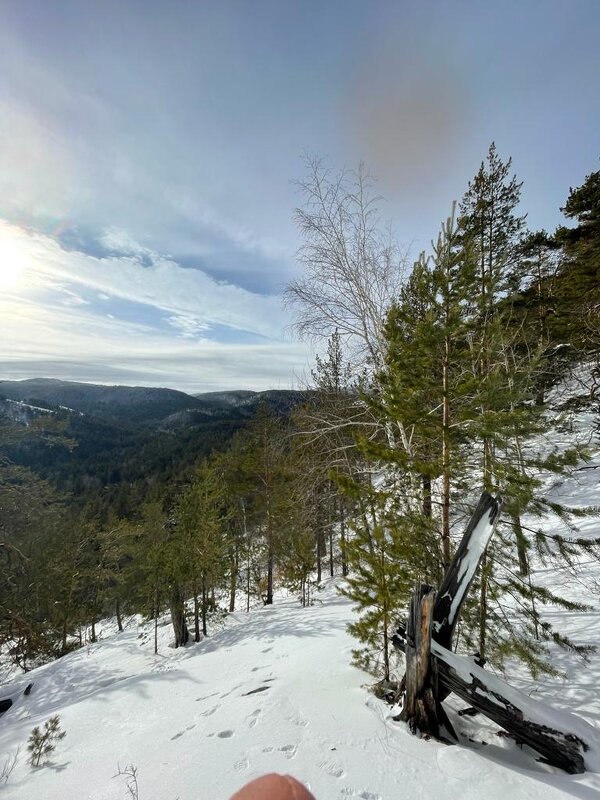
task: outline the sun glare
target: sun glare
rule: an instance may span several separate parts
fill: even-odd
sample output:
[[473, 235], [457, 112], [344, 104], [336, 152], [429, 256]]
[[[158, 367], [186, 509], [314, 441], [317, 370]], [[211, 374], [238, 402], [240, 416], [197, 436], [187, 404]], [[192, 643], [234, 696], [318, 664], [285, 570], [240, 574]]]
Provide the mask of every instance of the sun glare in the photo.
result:
[[19, 242], [2, 232], [0, 232], [0, 291], [15, 289], [23, 283], [27, 265], [27, 256]]

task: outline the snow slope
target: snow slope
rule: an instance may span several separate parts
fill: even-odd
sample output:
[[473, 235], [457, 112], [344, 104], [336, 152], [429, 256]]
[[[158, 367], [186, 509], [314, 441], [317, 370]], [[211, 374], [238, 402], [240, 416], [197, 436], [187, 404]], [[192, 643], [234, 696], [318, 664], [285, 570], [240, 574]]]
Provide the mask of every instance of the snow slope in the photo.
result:
[[[225, 800], [247, 780], [269, 771], [290, 773], [306, 783], [319, 800], [423, 800], [427, 798], [504, 800], [510, 798], [599, 798], [600, 774], [568, 776], [536, 762], [531, 754], [496, 736], [493, 726], [483, 727], [478, 719], [456, 718], [457, 726], [480, 741], [452, 747], [411, 737], [404, 726], [391, 720], [391, 710], [367, 691], [368, 675], [349, 665], [353, 641], [345, 629], [353, 613], [347, 601], [337, 596], [333, 582], [324, 587], [315, 606], [303, 610], [293, 598], [280, 598], [274, 607], [232, 614], [225, 629], [201, 642], [177, 651], [168, 647], [171, 631], [165, 620], [160, 629], [160, 655], [154, 656], [151, 627], [133, 620], [121, 635], [105, 630], [101, 641], [16, 679], [1, 688], [0, 697], [19, 695], [15, 704], [0, 720], [0, 763], [21, 744], [21, 758], [2, 793], [5, 800], [120, 800], [129, 797], [124, 777], [114, 777], [118, 766], [133, 764], [138, 768], [139, 800]], [[44, 768], [32, 769], [26, 762], [26, 741], [31, 728], [57, 713], [67, 734]], [[582, 694], [566, 695], [559, 680], [542, 684], [535, 696], [549, 695], [559, 708], [596, 695], [600, 656], [579, 674]], [[599, 701], [588, 704], [588, 720], [600, 724]], [[21, 696], [28, 682], [35, 681], [30, 697]], [[588, 615], [587, 624], [598, 626], [598, 616]]]

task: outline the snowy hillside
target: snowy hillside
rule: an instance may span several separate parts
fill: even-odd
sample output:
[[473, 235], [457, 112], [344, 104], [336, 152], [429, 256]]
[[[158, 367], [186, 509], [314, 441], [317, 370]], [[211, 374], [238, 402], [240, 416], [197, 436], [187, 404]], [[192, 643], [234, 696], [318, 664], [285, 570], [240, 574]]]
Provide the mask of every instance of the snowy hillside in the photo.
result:
[[[524, 798], [599, 797], [600, 774], [569, 776], [536, 762], [531, 752], [522, 752], [515, 744], [497, 736], [496, 729], [479, 718], [453, 717], [464, 736], [463, 745], [450, 747], [410, 736], [403, 725], [392, 720], [392, 710], [367, 692], [368, 676], [348, 664], [354, 643], [345, 630], [352, 613], [349, 603], [338, 596], [333, 582], [324, 587], [314, 607], [302, 610], [294, 598], [279, 598], [274, 607], [232, 614], [225, 629], [199, 643], [177, 651], [168, 647], [172, 631], [166, 617], [160, 629], [159, 656], [153, 654], [152, 627], [132, 621], [121, 635], [105, 628], [101, 641], [3, 685], [0, 697], [16, 696], [16, 703], [0, 720], [0, 762], [20, 745], [20, 761], [2, 791], [6, 800], [115, 800], [129, 797], [125, 777], [113, 777], [119, 768], [131, 764], [138, 768], [139, 800], [225, 800], [248, 779], [270, 771], [292, 774], [306, 783], [319, 800], [398, 800], [402, 798]], [[519, 684], [559, 707], [581, 712], [600, 728], [600, 700], [597, 689], [600, 672], [600, 655], [585, 666], [564, 657], [560, 665], [569, 678]], [[67, 734], [45, 767], [33, 769], [26, 763], [26, 741], [32, 727], [58, 712]], [[600, 616], [564, 616], [571, 633], [600, 642]], [[587, 500], [599, 477], [593, 470], [581, 473]], [[21, 694], [31, 680], [35, 684], [28, 698]]]

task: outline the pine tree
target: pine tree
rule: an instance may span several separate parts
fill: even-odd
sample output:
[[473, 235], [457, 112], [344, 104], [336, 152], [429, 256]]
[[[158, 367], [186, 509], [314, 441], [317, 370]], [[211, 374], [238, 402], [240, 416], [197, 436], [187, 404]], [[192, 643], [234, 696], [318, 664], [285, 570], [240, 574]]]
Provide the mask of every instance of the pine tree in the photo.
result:
[[202, 623], [202, 635], [207, 636], [207, 616], [213, 594], [216, 588], [220, 588], [225, 575], [226, 553], [225, 526], [227, 520], [225, 510], [225, 487], [215, 463], [205, 461], [199, 466], [190, 485], [179, 498], [175, 512], [177, 538], [182, 549], [183, 563], [183, 573], [186, 585], [190, 586], [194, 604], [194, 619], [195, 641], [201, 641], [200, 618]]
[[60, 729], [60, 717], [55, 715], [45, 722], [43, 732], [38, 726], [34, 727], [30, 735], [28, 743], [28, 750], [30, 753], [30, 763], [35, 767], [39, 766], [40, 761], [43, 757], [48, 755], [56, 749], [56, 743], [64, 738], [66, 733]]

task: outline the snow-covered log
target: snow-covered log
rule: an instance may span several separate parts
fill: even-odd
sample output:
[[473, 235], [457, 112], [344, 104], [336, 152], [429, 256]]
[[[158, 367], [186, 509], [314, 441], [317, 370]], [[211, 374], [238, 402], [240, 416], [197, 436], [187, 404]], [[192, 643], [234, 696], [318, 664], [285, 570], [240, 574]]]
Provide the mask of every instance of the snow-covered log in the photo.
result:
[[576, 715], [555, 709], [530, 697], [484, 669], [469, 658], [459, 655], [431, 642], [432, 665], [437, 673], [439, 683], [449, 691], [453, 692], [510, 733], [518, 742], [526, 744], [542, 756], [542, 761], [573, 774], [583, 773], [586, 769], [600, 772], [600, 735], [596, 729]]

